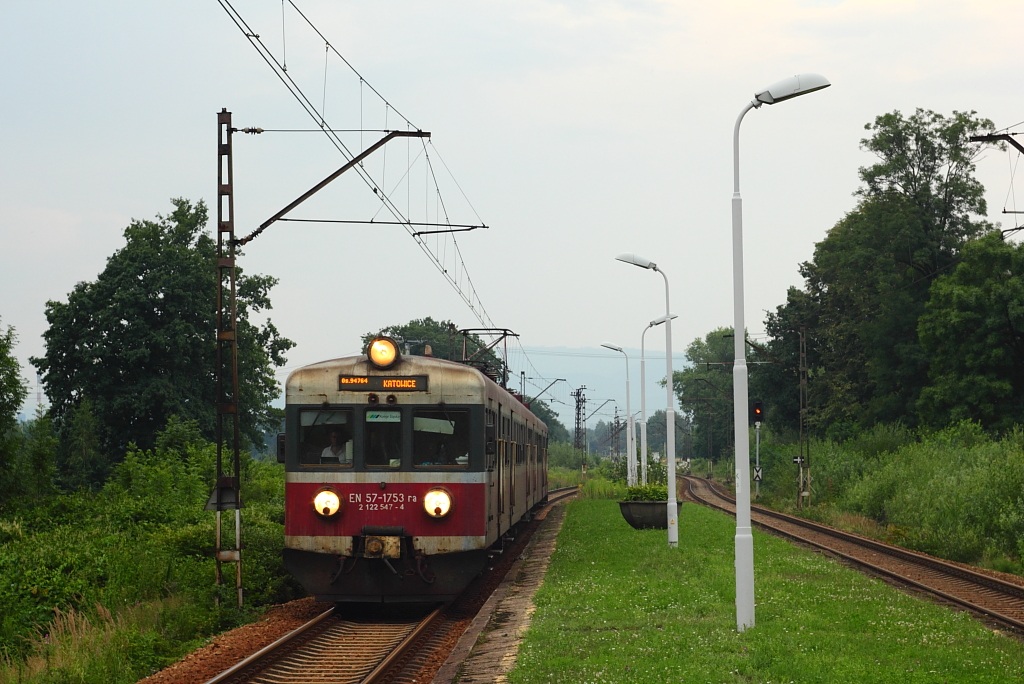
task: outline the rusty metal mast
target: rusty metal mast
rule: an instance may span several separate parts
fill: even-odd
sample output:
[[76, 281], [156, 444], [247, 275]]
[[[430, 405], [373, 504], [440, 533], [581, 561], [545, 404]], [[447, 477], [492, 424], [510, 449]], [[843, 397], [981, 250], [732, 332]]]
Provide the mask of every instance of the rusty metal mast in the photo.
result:
[[582, 452], [582, 471], [586, 472], [586, 432], [584, 419], [586, 400], [585, 393], [586, 387], [582, 386], [569, 395], [575, 398], [575, 417], [574, 450]]
[[[218, 113], [218, 162], [217, 259], [216, 266], [218, 274], [216, 365], [216, 407], [217, 477], [215, 490], [207, 506], [216, 511], [216, 583], [219, 588], [223, 582], [223, 563], [233, 563], [235, 567], [235, 580], [238, 608], [243, 606], [241, 571], [240, 464], [240, 430], [238, 404], [239, 386], [237, 356], [237, 316], [233, 190], [231, 114], [225, 109]], [[224, 548], [222, 513], [226, 510], [235, 510], [234, 543], [233, 548]], [[231, 475], [225, 475], [223, 452], [227, 435], [230, 439]]]
[[[391, 140], [398, 137], [429, 137], [431, 133], [423, 131], [391, 131], [264, 222], [249, 235], [241, 239], [235, 237], [233, 191], [232, 135], [236, 130], [231, 124], [231, 113], [224, 108], [218, 114], [218, 191], [217, 252], [218, 292], [217, 296], [216, 407], [217, 475], [215, 489], [205, 508], [216, 511], [216, 586], [223, 585], [223, 563], [235, 564], [235, 578], [238, 608], [243, 606], [241, 542], [240, 451], [241, 432], [240, 427], [236, 287], [236, 249], [254, 238], [273, 223], [284, 218], [286, 214]], [[234, 545], [225, 549], [221, 512], [226, 510], [235, 510]], [[231, 466], [230, 475], [224, 472], [225, 439], [230, 439]], [[245, 128], [243, 132], [256, 134], [263, 131], [258, 128]]]

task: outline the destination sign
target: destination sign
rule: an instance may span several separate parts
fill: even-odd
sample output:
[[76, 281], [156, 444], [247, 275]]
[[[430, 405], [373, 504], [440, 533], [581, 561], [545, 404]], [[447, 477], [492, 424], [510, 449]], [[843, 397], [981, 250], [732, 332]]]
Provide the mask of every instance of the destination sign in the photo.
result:
[[377, 376], [355, 375], [339, 375], [339, 391], [380, 391], [395, 392], [428, 391], [428, 376], [424, 375], [406, 376]]

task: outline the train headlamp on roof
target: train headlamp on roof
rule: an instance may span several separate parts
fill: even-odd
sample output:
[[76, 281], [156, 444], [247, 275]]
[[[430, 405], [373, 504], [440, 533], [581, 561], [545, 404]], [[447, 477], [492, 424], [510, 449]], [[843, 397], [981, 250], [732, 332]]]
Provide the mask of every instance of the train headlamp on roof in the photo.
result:
[[367, 353], [368, 358], [372, 364], [378, 368], [386, 368], [390, 367], [396, 363], [400, 357], [398, 345], [394, 339], [382, 336], [374, 339], [368, 346]]

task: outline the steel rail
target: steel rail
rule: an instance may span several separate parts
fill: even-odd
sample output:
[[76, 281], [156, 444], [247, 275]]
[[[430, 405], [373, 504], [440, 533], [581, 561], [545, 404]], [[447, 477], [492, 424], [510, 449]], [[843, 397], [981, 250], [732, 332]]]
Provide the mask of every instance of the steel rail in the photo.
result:
[[[879, 541], [755, 505], [752, 509], [759, 515], [836, 539], [938, 574], [962, 585], [968, 590], [995, 592], [991, 602], [1006, 600], [1017, 604], [1017, 610], [1024, 613], [1024, 587], [935, 558], [906, 549], [886, 544]], [[918, 580], [827, 544], [761, 521], [754, 521], [760, 526], [784, 536], [828, 552], [866, 569], [991, 618], [1003, 624], [1024, 631], [1024, 620], [1012, 616], [1001, 610], [939, 588], [924, 581]], [[709, 482], [701, 478], [687, 477], [688, 491], [695, 501], [711, 506], [732, 514], [730, 509], [707, 498], [697, 491], [696, 482], [702, 482], [712, 495], [725, 502], [733, 503], [732, 497], [719, 491]]]

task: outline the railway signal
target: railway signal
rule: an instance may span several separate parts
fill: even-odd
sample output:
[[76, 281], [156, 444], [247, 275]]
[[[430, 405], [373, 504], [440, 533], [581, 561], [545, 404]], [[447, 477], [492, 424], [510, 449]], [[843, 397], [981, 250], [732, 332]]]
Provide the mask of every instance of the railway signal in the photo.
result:
[[751, 415], [752, 421], [756, 424], [764, 422], [764, 409], [763, 402], [759, 400], [755, 400], [752, 404]]

